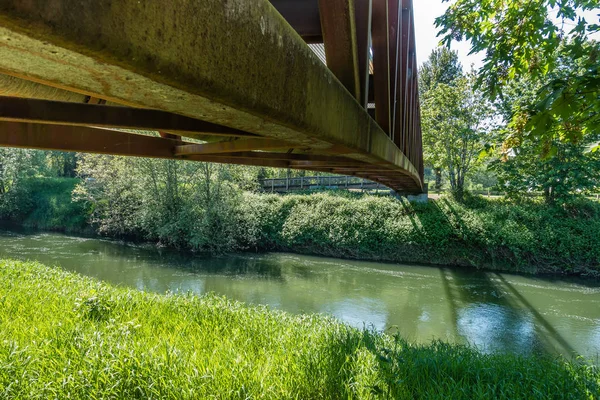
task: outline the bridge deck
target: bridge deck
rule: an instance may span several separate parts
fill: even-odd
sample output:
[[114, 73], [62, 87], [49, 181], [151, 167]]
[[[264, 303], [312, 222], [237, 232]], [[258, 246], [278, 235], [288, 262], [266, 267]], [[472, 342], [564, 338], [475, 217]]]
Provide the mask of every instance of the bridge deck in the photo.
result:
[[[422, 191], [422, 159], [411, 0], [272, 0], [194, 0], [153, 1], [67, 0], [4, 0], [0, 7], [0, 95], [0, 145], [194, 160], [325, 171], [367, 178], [405, 192]], [[306, 45], [323, 41], [327, 67]], [[145, 136], [113, 128], [140, 129], [161, 132], [160, 137]], [[374, 112], [367, 104], [375, 102]]]

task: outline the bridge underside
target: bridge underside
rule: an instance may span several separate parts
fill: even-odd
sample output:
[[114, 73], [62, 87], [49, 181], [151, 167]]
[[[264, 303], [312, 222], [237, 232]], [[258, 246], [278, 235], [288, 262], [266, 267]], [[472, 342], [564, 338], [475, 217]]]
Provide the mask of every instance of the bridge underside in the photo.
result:
[[[240, 164], [322, 171], [364, 177], [402, 192], [417, 193], [422, 191], [422, 157], [411, 2], [407, 0], [259, 0], [191, 0], [153, 1], [122, 0], [4, 0], [0, 5], [0, 146], [23, 147]], [[306, 43], [323, 43], [326, 66]], [[154, 137], [138, 131], [161, 133]]]

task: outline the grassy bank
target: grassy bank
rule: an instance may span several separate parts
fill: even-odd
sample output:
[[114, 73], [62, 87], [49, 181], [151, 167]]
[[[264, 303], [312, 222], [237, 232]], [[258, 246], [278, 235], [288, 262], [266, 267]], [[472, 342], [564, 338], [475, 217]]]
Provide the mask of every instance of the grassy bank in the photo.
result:
[[246, 193], [243, 201], [239, 226], [243, 229], [240, 239], [249, 238], [248, 247], [256, 246], [265, 250], [274, 249], [339, 257], [400, 262], [413, 262], [476, 267], [520, 272], [600, 275], [600, 203], [586, 200], [564, 207], [550, 207], [540, 202], [532, 201], [518, 204], [502, 199], [469, 198], [462, 202], [444, 198], [424, 204], [411, 203], [387, 197], [326, 193], [306, 195], [265, 195]]
[[354, 329], [326, 317], [304, 315], [296, 316], [259, 307], [251, 307], [216, 296], [159, 295], [112, 287], [87, 278], [37, 264], [0, 260], [0, 398], [27, 398], [241, 398], [437, 398], [470, 399], [481, 398], [540, 399], [557, 398], [590, 399], [599, 394], [600, 373], [592, 367], [549, 359], [523, 358], [513, 355], [483, 355], [469, 348], [438, 343], [426, 346], [416, 346], [386, 335]]
[[[38, 179], [27, 180], [19, 189], [16, 200], [11, 202], [17, 208], [4, 216], [27, 226], [72, 232], [100, 232], [106, 236], [154, 242], [166, 246], [211, 253], [239, 251], [287, 251], [356, 259], [463, 266], [530, 273], [576, 274], [600, 277], [600, 203], [585, 199], [569, 205], [551, 207], [534, 199], [519, 204], [503, 199], [468, 198], [461, 203], [446, 197], [421, 205], [389, 197], [336, 192], [306, 194], [276, 195], [233, 191], [223, 199], [199, 208], [192, 199], [168, 204], [173, 207], [165, 209], [143, 200], [131, 198], [137, 191], [127, 194], [121, 192], [109, 203], [103, 195], [93, 192], [94, 201], [74, 202], [71, 194], [78, 181], [74, 179]], [[95, 226], [87, 225], [93, 213]]]
[[72, 201], [72, 191], [81, 180], [74, 178], [30, 178], [22, 181], [8, 196], [7, 202], [0, 202], [0, 218], [27, 227], [46, 230], [80, 233], [92, 233], [93, 229], [88, 222], [89, 212], [84, 203]]

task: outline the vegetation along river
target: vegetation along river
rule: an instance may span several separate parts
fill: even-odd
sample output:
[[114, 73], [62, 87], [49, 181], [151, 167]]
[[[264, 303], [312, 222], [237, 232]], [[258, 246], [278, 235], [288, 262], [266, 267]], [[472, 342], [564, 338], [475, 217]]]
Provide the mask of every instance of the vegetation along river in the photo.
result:
[[246, 254], [207, 258], [149, 247], [132, 246], [104, 240], [74, 237], [52, 233], [0, 231], [0, 258], [35, 260], [116, 284], [162, 293], [172, 291], [201, 293], [214, 292], [248, 303], [261, 304], [295, 313], [314, 312], [330, 314], [352, 325], [399, 332], [405, 338], [419, 342], [441, 339], [449, 342], [470, 343], [483, 351], [515, 352], [520, 354], [543, 353], [571, 355], [578, 353], [598, 364], [600, 349], [600, 282], [571, 279], [522, 276], [465, 269], [428, 267], [352, 261], [280, 253], [262, 254]]

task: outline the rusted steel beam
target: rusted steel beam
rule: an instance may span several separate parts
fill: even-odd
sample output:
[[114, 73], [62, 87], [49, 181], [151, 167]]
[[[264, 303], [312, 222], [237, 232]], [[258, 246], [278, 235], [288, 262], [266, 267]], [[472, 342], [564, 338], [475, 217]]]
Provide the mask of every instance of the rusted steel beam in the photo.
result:
[[130, 156], [160, 158], [174, 158], [173, 148], [183, 142], [177, 140], [134, 134], [113, 130], [84, 127], [1, 121], [0, 126], [0, 146], [11, 147], [31, 148], [47, 150], [72, 151]]
[[[258, 158], [247, 155], [243, 156], [229, 154], [210, 154], [179, 156], [175, 155], [175, 149], [185, 143], [179, 140], [135, 134], [108, 129], [72, 126], [0, 121], [0, 146], [11, 147], [33, 148], [47, 150], [71, 151], [128, 156], [186, 160], [190, 161], [209, 162], [258, 166], [265, 166], [277, 168], [290, 168], [326, 172], [330, 172], [334, 169], [325, 167], [318, 164], [296, 165], [287, 160]], [[363, 166], [350, 163], [359, 172]], [[377, 168], [366, 164], [364, 173], [368, 173], [369, 168]]]
[[379, 182], [385, 185], [391, 183], [395, 183], [400, 182], [402, 181], [392, 179], [375, 173], [374, 174], [366, 173], [354, 173], [356, 174], [352, 174], [352, 175], [365, 178], [376, 182]]
[[181, 140], [181, 136], [180, 135], [176, 135], [160, 131], [158, 132], [160, 136], [160, 137], [164, 138], [177, 140]]
[[275, 168], [289, 168], [289, 162], [282, 160], [269, 160], [252, 158], [242, 157], [231, 158], [231, 157], [220, 155], [192, 155], [187, 157], [186, 155], [185, 160], [191, 161], [208, 162], [230, 164], [236, 164], [252, 166], [263, 166]]
[[[183, 142], [171, 139], [136, 134], [106, 129], [72, 126], [67, 126], [13, 122], [0, 122], [0, 146], [7, 147], [36, 148], [35, 149], [83, 152], [127, 156], [172, 159], [182, 159], [174, 154], [174, 149]], [[185, 158], [194, 161], [229, 163], [287, 168], [290, 164], [286, 161], [275, 160], [239, 159], [232, 160], [226, 157], [196, 155]]]
[[[418, 67], [416, 57], [416, 40], [414, 32], [414, 12], [411, 12], [411, 26], [413, 26], [413, 31], [411, 37], [409, 54], [410, 54], [412, 65], [412, 75], [411, 94], [412, 98], [411, 105], [412, 109], [409, 130], [410, 128], [411, 138], [410, 146], [408, 150], [410, 154], [409, 159], [413, 162], [417, 162], [417, 157], [416, 153], [417, 149], [417, 141], [416, 137], [417, 133], [418, 100]], [[411, 10], [412, 8], [412, 0], [408, 0], [411, 4]]]
[[[421, 117], [421, 113], [420, 108], [419, 99], [417, 96], [417, 119], [416, 142], [416, 146], [417, 162], [414, 164], [419, 172], [421, 180], [423, 182], [424, 174], [424, 162], [423, 153], [422, 138]], [[417, 82], [417, 89], [418, 87], [418, 80]]]
[[395, 133], [396, 103], [397, 99], [397, 89], [396, 85], [398, 73], [398, 56], [399, 48], [398, 44], [399, 40], [399, 16], [400, 11], [399, 0], [387, 0], [388, 4], [388, 32], [389, 36], [388, 40], [389, 48], [389, 54], [388, 58], [389, 62], [389, 68], [390, 102], [390, 124], [389, 135], [393, 142]]
[[[357, 173], [379, 173], [384, 175], [390, 172], [390, 170], [379, 167], [379, 168], [375, 167], [369, 168], [362, 168], [359, 166], [353, 166], [351, 165], [345, 166], [325, 165], [321, 166], [317, 165], [315, 166], [307, 165], [300, 168], [314, 168], [327, 169], [333, 171], [344, 171], [335, 173], [341, 173], [351, 175]], [[294, 169], [298, 166], [293, 166]]]
[[308, 43], [322, 43], [323, 39], [318, 0], [270, 0], [270, 2], [300, 36]]
[[389, 50], [388, 0], [373, 0], [373, 21], [377, 21], [372, 25], [372, 43], [373, 57], [374, 79], [375, 113], [378, 125], [389, 135], [390, 129], [390, 73]]
[[368, 77], [368, 94], [367, 92], [368, 99], [368, 103], [371, 103], [375, 101], [375, 95], [374, 82], [374, 78], [372, 74], [371, 73]]
[[176, 132], [180, 132], [193, 136], [197, 134], [209, 134], [215, 136], [256, 136], [246, 132], [163, 111], [125, 107], [54, 101], [0, 96], [0, 121], [26, 122], [80, 126], [90, 126]]
[[318, 161], [290, 160], [290, 165], [295, 166], [308, 166], [331, 167], [342, 167], [346, 166], [363, 167], [367, 168], [370, 167], [377, 167], [376, 165], [372, 165], [358, 162], [351, 160], [335, 162], [333, 161]]
[[[412, 159], [413, 152], [414, 136], [414, 123], [416, 100], [415, 84], [416, 78], [416, 65], [414, 56], [411, 56], [409, 65], [410, 77], [407, 90], [408, 98], [409, 100], [407, 106], [407, 125], [406, 127], [408, 135], [408, 138], [405, 150], [405, 153], [409, 159]], [[412, 55], [412, 49], [411, 52]]]
[[90, 104], [102, 105], [106, 104], [106, 100], [91, 96], [87, 96], [85, 103]]
[[319, 0], [319, 8], [327, 66], [352, 95], [360, 101], [360, 91], [359, 62], [356, 33], [354, 0]]
[[366, 109], [369, 101], [370, 84], [369, 75], [370, 53], [372, 18], [372, 0], [354, 0], [356, 33], [358, 59], [360, 94], [359, 103]]
[[226, 153], [241, 151], [260, 150], [290, 148], [294, 147], [288, 142], [276, 139], [260, 138], [254, 138], [252, 139], [237, 140], [200, 144], [188, 144], [175, 147], [175, 155], [179, 156]]
[[393, 90], [395, 93], [395, 103], [393, 109], [394, 116], [393, 123], [393, 132], [392, 139], [397, 146], [401, 141], [404, 133], [402, 124], [404, 101], [404, 94], [402, 91], [402, 81], [406, 67], [403, 57], [403, 35], [404, 31], [403, 20], [404, 11], [403, 4], [403, 0], [398, 0], [397, 19], [397, 34], [396, 63], [396, 78]]
[[372, 173], [389, 172], [389, 170], [385, 169], [379, 169], [375, 168], [366, 170], [361, 170], [354, 168], [332, 168], [332, 172], [345, 175], [351, 175], [357, 173]]
[[222, 153], [222, 155], [233, 158], [240, 157], [274, 160], [301, 161], [306, 161], [334, 163], [343, 163], [369, 166], [370, 164], [357, 162], [356, 160], [344, 157], [328, 156], [303, 153], [286, 153], [276, 152], [254, 151], [239, 151], [241, 152], [229, 153]]
[[396, 125], [395, 130], [401, 134], [395, 136], [394, 141], [397, 146], [401, 149], [406, 149], [407, 133], [406, 114], [407, 116], [407, 107], [409, 100], [407, 93], [408, 82], [409, 50], [409, 42], [412, 28], [410, 22], [411, 8], [406, 4], [407, 2], [403, 0], [403, 4], [401, 18], [400, 61], [401, 66], [400, 70], [398, 86], [398, 92], [400, 92], [398, 109], [399, 113], [396, 119]]

